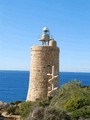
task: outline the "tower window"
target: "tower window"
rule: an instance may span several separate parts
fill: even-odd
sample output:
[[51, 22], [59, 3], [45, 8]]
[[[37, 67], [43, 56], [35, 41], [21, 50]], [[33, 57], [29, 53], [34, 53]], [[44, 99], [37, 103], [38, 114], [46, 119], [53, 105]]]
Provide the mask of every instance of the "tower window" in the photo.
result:
[[50, 73], [51, 73], [52, 68], [49, 64], [47, 67], [47, 72]]

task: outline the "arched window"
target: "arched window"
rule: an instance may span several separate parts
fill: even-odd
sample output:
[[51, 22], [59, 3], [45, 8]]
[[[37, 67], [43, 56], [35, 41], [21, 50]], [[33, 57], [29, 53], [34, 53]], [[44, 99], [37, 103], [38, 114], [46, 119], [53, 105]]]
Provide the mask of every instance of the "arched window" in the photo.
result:
[[50, 73], [51, 75], [52, 70], [52, 66], [50, 65], [48, 65], [47, 68], [47, 73]]

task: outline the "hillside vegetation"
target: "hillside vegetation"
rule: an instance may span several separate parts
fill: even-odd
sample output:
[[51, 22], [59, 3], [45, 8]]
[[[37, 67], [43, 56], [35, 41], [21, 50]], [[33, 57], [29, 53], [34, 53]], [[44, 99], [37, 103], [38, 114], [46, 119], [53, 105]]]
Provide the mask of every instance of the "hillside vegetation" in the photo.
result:
[[32, 102], [25, 102], [21, 103], [12, 109], [13, 105], [12, 107], [7, 109], [7, 112], [10, 113], [15, 114], [19, 114], [21, 116], [21, 120], [90, 120], [90, 87], [81, 86], [80, 82], [73, 81], [63, 85], [58, 91], [57, 89], [57, 93], [54, 97], [52, 96], [51, 96], [46, 99], [40, 100], [42, 101]]
[[50, 104], [50, 106], [53, 106], [55, 108], [66, 111], [70, 115], [72, 120], [73, 120], [77, 119], [76, 120], [81, 117], [85, 118], [85, 120], [89, 118], [90, 118], [90, 87], [87, 87], [81, 86], [80, 82], [72, 81], [73, 82], [69, 82], [69, 83], [62, 86], [62, 88], [58, 91], [56, 96], [54, 97], [53, 98]]

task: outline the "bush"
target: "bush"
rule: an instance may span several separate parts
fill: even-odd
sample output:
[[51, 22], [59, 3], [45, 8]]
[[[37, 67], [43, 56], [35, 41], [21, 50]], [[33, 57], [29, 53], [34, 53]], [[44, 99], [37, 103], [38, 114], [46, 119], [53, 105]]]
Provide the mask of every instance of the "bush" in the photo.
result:
[[70, 116], [66, 114], [67, 113], [60, 110], [53, 108], [47, 108], [46, 110], [45, 108], [44, 119], [45, 120], [70, 120]]
[[52, 107], [48, 108], [50, 107], [44, 108], [39, 106], [35, 108], [34, 108], [32, 112], [31, 111], [28, 117], [24, 120], [70, 120], [70, 116], [66, 114], [67, 113], [60, 110], [54, 109], [56, 108], [50, 108]]
[[43, 107], [45, 107], [49, 106], [52, 98], [52, 96], [48, 96], [50, 97], [44, 99], [40, 101], [39, 100], [39, 105]]
[[72, 111], [71, 112], [76, 110], [82, 108], [83, 106], [90, 105], [90, 99], [89, 99], [85, 97], [79, 97], [77, 98], [73, 98], [67, 101], [65, 105], [65, 109], [68, 111]]
[[90, 106], [86, 106], [84, 107], [83, 107], [80, 109], [73, 112], [72, 111], [71, 118], [75, 120], [76, 120], [80, 118], [80, 117], [89, 118], [90, 118]]
[[53, 107], [59, 108], [65, 111], [65, 110], [68, 111], [72, 111], [73, 109], [73, 111], [82, 107], [86, 105], [90, 105], [90, 89], [88, 88], [89, 89], [83, 88], [81, 87], [80, 82], [73, 81], [69, 83], [62, 86], [62, 87], [59, 91], [57, 95], [53, 97], [51, 101], [50, 106], [55, 106]]
[[17, 105], [21, 103], [23, 102], [19, 100], [14, 103]]
[[7, 114], [13, 114], [14, 116], [16, 108], [15, 106], [9, 106], [6, 111], [7, 111]]
[[11, 102], [11, 105], [19, 105], [17, 104], [22, 103], [22, 101], [18, 101], [20, 100], [13, 102]]
[[43, 120], [44, 116], [44, 108], [39, 106], [35, 108], [32, 110], [33, 111], [29, 113], [29, 116], [24, 120]]
[[28, 115], [29, 114], [31, 109], [33, 105], [33, 102], [24, 102], [20, 104], [19, 109], [17, 109], [17, 111], [20, 115], [22, 119], [22, 120], [26, 120], [25, 119]]

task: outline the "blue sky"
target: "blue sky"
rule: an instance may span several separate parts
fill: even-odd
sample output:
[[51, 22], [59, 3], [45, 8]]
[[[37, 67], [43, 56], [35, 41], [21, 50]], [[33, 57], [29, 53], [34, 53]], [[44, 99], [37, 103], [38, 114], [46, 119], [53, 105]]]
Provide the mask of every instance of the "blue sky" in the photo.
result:
[[58, 47], [60, 47], [60, 71], [69, 71], [90, 72], [90, 0], [0, 0], [0, 70], [29, 70], [30, 66], [30, 48], [34, 45], [41, 45], [41, 43], [37, 40], [39, 39], [41, 34], [42, 34], [42, 28], [45, 26], [49, 27], [50, 33], [57, 42], [58, 43]]

